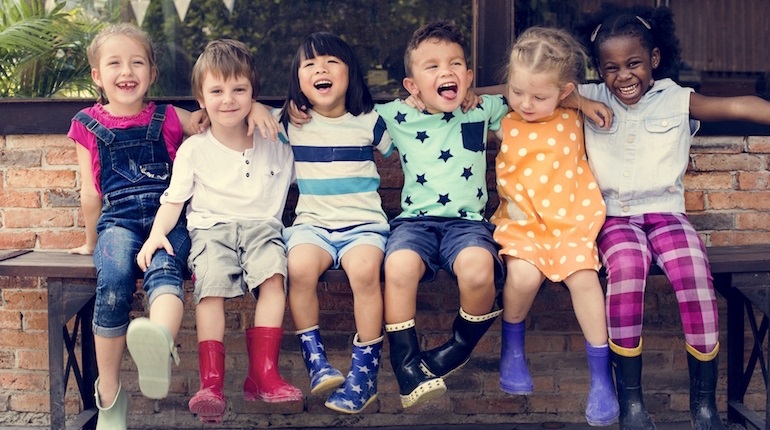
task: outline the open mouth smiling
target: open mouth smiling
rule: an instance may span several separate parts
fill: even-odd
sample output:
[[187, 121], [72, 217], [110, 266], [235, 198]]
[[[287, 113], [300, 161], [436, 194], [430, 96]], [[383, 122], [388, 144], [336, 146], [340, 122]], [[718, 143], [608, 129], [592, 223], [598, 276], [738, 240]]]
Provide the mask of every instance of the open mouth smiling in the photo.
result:
[[438, 89], [438, 94], [442, 97], [451, 100], [455, 99], [457, 96], [458, 85], [455, 83], [446, 83], [440, 85]]
[[319, 90], [327, 90], [331, 88], [333, 83], [329, 80], [319, 80], [313, 84], [314, 88], [318, 89]]

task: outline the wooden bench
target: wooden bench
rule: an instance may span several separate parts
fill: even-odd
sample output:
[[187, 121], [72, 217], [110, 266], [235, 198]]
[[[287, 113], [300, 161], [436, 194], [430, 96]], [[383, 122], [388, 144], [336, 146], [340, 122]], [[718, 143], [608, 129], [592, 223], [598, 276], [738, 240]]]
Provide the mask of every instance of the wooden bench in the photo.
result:
[[[94, 428], [96, 412], [93, 387], [97, 374], [91, 322], [94, 302], [96, 273], [91, 256], [72, 255], [62, 252], [21, 250], [0, 252], [0, 276], [40, 277], [48, 280], [48, 331], [50, 394], [50, 417], [52, 429], [69, 429]], [[770, 323], [770, 245], [745, 245], [708, 248], [715, 289], [727, 299], [727, 331], [728, 335], [727, 358], [728, 422], [745, 425], [749, 424], [759, 429], [770, 430], [770, 395], [767, 402], [765, 418], [744, 405], [743, 400], [757, 364], [759, 361], [766, 388], [769, 381], [770, 355], [763, 345]], [[84, 410], [67, 426], [65, 414], [64, 398], [70, 373], [74, 375]], [[744, 357], [744, 321], [747, 317], [750, 325], [754, 343], [748, 362]], [[342, 270], [328, 270], [319, 282], [347, 282], [347, 278]], [[435, 281], [444, 282], [452, 279], [449, 274], [441, 271]], [[663, 274], [659, 268], [652, 267], [651, 276]], [[75, 350], [79, 338], [81, 347], [79, 361]], [[67, 325], [74, 317], [74, 324], [70, 332]], [[760, 323], [755, 317], [755, 311], [761, 312]]]

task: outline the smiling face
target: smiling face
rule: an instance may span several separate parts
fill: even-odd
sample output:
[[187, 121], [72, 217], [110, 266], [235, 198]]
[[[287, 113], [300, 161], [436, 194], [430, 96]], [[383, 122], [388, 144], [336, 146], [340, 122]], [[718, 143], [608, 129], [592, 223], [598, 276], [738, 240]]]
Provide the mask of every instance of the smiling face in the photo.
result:
[[599, 48], [599, 71], [609, 90], [623, 103], [627, 105], [632, 105], [637, 103], [651, 87], [653, 83], [653, 71], [660, 63], [660, 52], [657, 47], [651, 51], [643, 46], [638, 38], [626, 36], [613, 36], [602, 42]]
[[404, 79], [404, 86], [411, 94], [420, 96], [429, 113], [451, 112], [457, 109], [462, 102], [472, 82], [473, 76], [472, 70], [468, 68], [462, 46], [456, 43], [434, 39], [428, 39], [416, 47], [410, 54], [410, 76]]
[[534, 73], [526, 68], [522, 67], [512, 70], [508, 83], [506, 96], [509, 106], [525, 120], [530, 122], [543, 119], [551, 115], [559, 104], [574, 88], [574, 84], [569, 83], [561, 87], [557, 84], [557, 77], [555, 73]]
[[98, 67], [93, 68], [91, 72], [95, 84], [102, 89], [109, 103], [104, 107], [115, 116], [130, 116], [140, 112], [144, 104], [144, 99], [150, 86], [154, 80], [156, 72], [152, 66], [145, 47], [130, 37], [124, 35], [116, 34], [106, 39], [99, 50]]
[[328, 55], [318, 55], [312, 58], [302, 59], [299, 64], [298, 75], [300, 90], [311, 103], [315, 111], [324, 116], [333, 118], [344, 115], [347, 111], [345, 104], [349, 81], [349, 72], [348, 67], [339, 57]]
[[222, 128], [246, 127], [245, 119], [249, 113], [253, 102], [251, 81], [248, 77], [241, 75], [225, 79], [220, 75], [208, 72], [203, 79], [201, 87], [202, 98], [198, 100], [200, 107], [205, 109], [211, 123], [212, 131]]

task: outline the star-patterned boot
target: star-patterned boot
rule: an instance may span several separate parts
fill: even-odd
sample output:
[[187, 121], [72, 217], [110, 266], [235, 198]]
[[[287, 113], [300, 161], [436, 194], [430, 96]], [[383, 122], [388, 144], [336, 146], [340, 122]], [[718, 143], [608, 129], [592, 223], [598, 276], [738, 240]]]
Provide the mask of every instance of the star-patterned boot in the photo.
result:
[[377, 383], [379, 367], [384, 336], [365, 343], [360, 343], [358, 334], [356, 334], [353, 343], [353, 351], [351, 361], [351, 367], [344, 384], [331, 394], [324, 405], [330, 409], [340, 412], [351, 414], [358, 414], [377, 398]]
[[341, 385], [346, 380], [340, 371], [332, 367], [328, 362], [318, 325], [309, 328], [295, 332], [300, 342], [302, 355], [310, 378], [311, 386], [311, 394], [323, 393], [333, 389]]

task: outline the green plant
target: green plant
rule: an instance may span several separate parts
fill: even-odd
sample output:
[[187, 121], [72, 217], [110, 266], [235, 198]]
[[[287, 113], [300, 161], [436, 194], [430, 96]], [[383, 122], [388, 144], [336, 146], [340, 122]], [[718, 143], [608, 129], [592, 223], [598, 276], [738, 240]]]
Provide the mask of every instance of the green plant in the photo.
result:
[[64, 95], [81, 94], [93, 95], [90, 74], [90, 70], [85, 51], [91, 39], [103, 24], [94, 19], [90, 19], [78, 8], [64, 11], [65, 2], [57, 2], [50, 11], [46, 11], [44, 0], [0, 0], [0, 97], [51, 97]]

